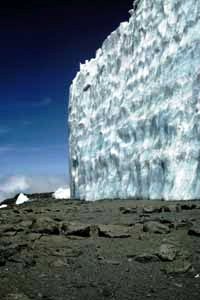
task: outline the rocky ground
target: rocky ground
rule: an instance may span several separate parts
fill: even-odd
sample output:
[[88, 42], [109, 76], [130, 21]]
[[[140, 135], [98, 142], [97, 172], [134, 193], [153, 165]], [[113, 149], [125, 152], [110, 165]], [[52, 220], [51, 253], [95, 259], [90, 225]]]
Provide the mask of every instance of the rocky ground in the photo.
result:
[[[100, 201], [92, 203], [65, 200], [57, 201], [45, 194], [36, 201], [17, 206], [10, 201], [9, 207], [0, 210], [0, 300], [90, 300], [110, 299], [114, 300], [173, 299], [179, 300], [200, 299], [200, 201], [191, 202], [131, 201]], [[31, 196], [33, 200], [38, 197]]]

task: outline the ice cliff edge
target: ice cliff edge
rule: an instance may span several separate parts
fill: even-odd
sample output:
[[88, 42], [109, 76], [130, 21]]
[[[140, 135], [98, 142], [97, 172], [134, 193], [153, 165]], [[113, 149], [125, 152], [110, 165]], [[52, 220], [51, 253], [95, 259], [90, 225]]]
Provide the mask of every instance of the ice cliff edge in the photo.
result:
[[95, 200], [109, 198], [126, 198], [178, 200], [195, 199], [200, 198], [200, 1], [192, 0], [140, 0], [136, 10], [131, 12], [130, 22], [125, 22], [104, 41], [102, 48], [97, 51], [95, 58], [80, 66], [80, 71], [75, 78], [70, 89], [69, 115], [70, 137], [71, 191], [73, 197], [89, 200]]

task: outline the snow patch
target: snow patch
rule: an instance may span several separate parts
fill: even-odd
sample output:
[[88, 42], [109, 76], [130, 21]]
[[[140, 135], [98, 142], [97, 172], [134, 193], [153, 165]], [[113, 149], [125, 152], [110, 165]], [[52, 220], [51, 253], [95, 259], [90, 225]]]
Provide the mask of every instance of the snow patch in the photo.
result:
[[62, 188], [58, 188], [53, 195], [54, 198], [59, 200], [64, 199], [70, 199], [70, 188], [64, 188], [60, 187]]
[[0, 205], [0, 209], [7, 208], [8, 205], [4, 204], [2, 205]]
[[16, 201], [16, 205], [20, 205], [24, 203], [29, 201], [29, 198], [25, 195], [22, 193], [21, 192]]

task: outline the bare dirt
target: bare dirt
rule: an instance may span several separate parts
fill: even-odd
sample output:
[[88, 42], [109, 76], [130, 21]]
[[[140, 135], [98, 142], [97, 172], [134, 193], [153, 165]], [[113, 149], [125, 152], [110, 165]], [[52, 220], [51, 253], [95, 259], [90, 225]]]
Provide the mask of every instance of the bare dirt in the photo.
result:
[[200, 299], [200, 201], [191, 202], [183, 201], [177, 202], [120, 200], [91, 202], [60, 200], [53, 200], [50, 196], [44, 195], [37, 200], [18, 206], [13, 205], [12, 200], [8, 208], [0, 210], [0, 300], [7, 300], [91, 300], [101, 300], [106, 299], [125, 300], [162, 299], [179, 300]]

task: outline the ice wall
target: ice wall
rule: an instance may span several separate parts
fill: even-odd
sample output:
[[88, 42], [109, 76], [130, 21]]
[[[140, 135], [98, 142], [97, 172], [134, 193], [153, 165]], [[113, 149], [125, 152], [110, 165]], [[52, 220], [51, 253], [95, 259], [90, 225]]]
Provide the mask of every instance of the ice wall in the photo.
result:
[[130, 21], [122, 23], [117, 30], [111, 33], [97, 52], [95, 58], [80, 66], [80, 70], [73, 82], [70, 91], [69, 117], [70, 135], [71, 187], [73, 197], [90, 200], [106, 198], [170, 199], [193, 199], [200, 198], [200, 0], [140, 0], [136, 11], [131, 11]]

